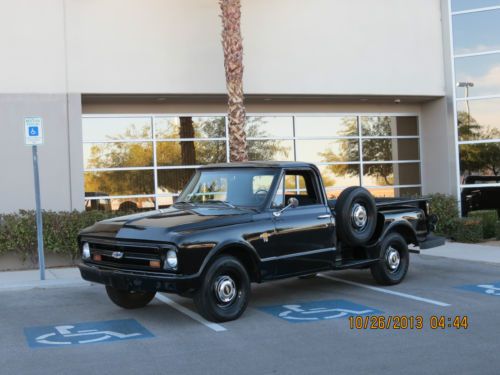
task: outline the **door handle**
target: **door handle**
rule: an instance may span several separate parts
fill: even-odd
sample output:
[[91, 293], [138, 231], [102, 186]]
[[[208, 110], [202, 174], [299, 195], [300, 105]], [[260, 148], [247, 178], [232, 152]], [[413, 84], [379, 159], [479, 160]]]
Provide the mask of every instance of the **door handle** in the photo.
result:
[[317, 219], [325, 219], [333, 217], [330, 215], [332, 214], [324, 214], [326, 215], [321, 215], [317, 216]]

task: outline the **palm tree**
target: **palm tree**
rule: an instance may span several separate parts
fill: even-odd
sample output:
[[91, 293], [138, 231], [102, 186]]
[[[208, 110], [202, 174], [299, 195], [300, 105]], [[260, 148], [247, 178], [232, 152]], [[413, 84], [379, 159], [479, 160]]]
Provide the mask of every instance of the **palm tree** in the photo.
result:
[[222, 33], [222, 44], [224, 52], [224, 61], [226, 80], [226, 84], [228, 92], [228, 108], [229, 130], [230, 156], [230, 161], [244, 161], [248, 160], [245, 126], [245, 113], [243, 89], [243, 49], [240, 25], [241, 13], [241, 4], [240, 0], [219, 0], [223, 28]]

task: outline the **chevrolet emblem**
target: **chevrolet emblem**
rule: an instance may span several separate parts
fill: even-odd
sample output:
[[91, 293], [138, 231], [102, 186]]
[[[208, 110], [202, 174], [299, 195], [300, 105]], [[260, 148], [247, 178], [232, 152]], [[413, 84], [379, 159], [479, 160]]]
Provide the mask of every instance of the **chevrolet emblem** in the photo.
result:
[[124, 253], [122, 252], [116, 251], [112, 253], [112, 257], [116, 259], [120, 259], [123, 258]]
[[262, 242], [267, 243], [269, 240], [270, 234], [266, 232], [262, 233], [259, 237], [264, 241]]

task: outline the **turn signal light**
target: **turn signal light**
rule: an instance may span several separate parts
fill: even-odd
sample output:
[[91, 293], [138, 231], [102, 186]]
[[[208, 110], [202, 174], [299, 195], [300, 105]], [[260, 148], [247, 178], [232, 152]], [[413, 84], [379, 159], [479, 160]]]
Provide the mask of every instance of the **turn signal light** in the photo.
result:
[[94, 255], [93, 256], [93, 260], [96, 261], [102, 261], [102, 256], [100, 254], [96, 254]]
[[161, 264], [160, 261], [153, 260], [151, 261], [150, 262], [150, 267], [155, 268], [161, 268]]

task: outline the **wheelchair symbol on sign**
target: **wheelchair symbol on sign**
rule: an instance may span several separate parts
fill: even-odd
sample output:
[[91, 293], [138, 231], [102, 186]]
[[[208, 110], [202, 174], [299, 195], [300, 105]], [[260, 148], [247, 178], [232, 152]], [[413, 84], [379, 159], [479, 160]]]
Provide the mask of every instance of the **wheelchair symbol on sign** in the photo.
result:
[[38, 344], [55, 345], [60, 345], [83, 344], [99, 342], [114, 338], [117, 339], [125, 339], [143, 335], [140, 333], [122, 334], [122, 333], [110, 331], [100, 331], [95, 329], [89, 330], [81, 330], [73, 332], [72, 330], [75, 326], [67, 325], [63, 326], [56, 326], [54, 330], [58, 331], [38, 336], [35, 340]]
[[484, 284], [482, 285], [477, 285], [477, 287], [485, 289], [484, 292], [487, 294], [498, 296], [500, 296], [500, 288], [495, 286], [496, 285]]
[[321, 320], [342, 318], [351, 315], [362, 315], [375, 312], [370, 309], [361, 310], [357, 310], [338, 308], [313, 308], [306, 310], [302, 309], [300, 305], [283, 305], [283, 308], [288, 309], [280, 313], [279, 316], [280, 318], [291, 320], [314, 321]]

